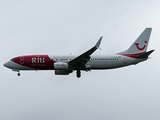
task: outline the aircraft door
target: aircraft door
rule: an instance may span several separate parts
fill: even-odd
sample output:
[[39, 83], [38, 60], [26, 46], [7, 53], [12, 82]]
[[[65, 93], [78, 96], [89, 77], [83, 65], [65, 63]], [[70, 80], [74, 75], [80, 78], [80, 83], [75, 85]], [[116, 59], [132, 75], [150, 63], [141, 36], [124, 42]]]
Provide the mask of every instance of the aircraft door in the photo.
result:
[[127, 58], [125, 56], [123, 59], [123, 63], [126, 64], [127, 64]]
[[24, 57], [20, 57], [20, 64], [24, 64]]

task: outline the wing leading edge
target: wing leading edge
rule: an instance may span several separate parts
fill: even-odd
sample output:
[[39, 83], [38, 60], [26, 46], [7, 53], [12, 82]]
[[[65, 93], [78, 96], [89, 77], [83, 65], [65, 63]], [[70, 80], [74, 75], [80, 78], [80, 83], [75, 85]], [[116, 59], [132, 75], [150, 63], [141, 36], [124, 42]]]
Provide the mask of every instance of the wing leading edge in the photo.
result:
[[79, 69], [85, 69], [87, 67], [86, 64], [89, 60], [90, 59], [90, 55], [98, 49], [100, 45], [102, 38], [101, 36], [100, 38], [96, 44], [95, 46], [94, 46], [90, 49], [84, 53], [80, 55], [74, 59], [70, 61], [69, 60], [69, 64], [72, 68]]

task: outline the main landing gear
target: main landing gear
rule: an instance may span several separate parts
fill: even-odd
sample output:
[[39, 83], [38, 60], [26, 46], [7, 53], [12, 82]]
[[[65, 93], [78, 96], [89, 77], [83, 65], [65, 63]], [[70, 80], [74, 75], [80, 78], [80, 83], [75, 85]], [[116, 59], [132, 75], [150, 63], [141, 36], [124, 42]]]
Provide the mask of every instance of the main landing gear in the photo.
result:
[[18, 72], [17, 75], [20, 76], [20, 72]]
[[77, 77], [80, 78], [81, 76], [81, 71], [79, 70], [77, 70]]

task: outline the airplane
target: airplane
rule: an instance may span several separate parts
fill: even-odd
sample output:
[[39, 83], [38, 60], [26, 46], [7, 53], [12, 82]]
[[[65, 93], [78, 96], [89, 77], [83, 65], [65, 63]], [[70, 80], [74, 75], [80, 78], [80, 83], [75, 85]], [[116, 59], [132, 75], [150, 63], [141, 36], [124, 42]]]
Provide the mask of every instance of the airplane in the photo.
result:
[[90, 49], [82, 54], [78, 56], [62, 56], [42, 55], [30, 55], [20, 56], [13, 58], [4, 64], [4, 66], [14, 71], [18, 72], [17, 76], [20, 76], [20, 70], [55, 70], [55, 75], [68, 75], [73, 72], [76, 71], [76, 75], [79, 79], [81, 76], [81, 71], [85, 71], [87, 72], [91, 70], [98, 70], [111, 69], [123, 67], [131, 65], [135, 65], [140, 62], [142, 62], [148, 59], [148, 56], [155, 50], [151, 50], [147, 52], [146, 52], [148, 45], [152, 28], [146, 28], [141, 34], [135, 41], [127, 50], [111, 55], [91, 56], [99, 47], [102, 39], [102, 37], [99, 39], [95, 46], [94, 46]]

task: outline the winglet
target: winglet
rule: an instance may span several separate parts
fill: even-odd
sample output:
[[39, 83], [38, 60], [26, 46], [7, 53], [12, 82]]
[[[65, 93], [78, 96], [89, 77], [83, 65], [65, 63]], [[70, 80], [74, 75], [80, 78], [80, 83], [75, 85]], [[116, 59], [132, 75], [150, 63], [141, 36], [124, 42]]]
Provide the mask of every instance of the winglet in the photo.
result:
[[99, 48], [101, 41], [103, 37], [102, 35], [96, 44], [95, 47], [98, 48]]

